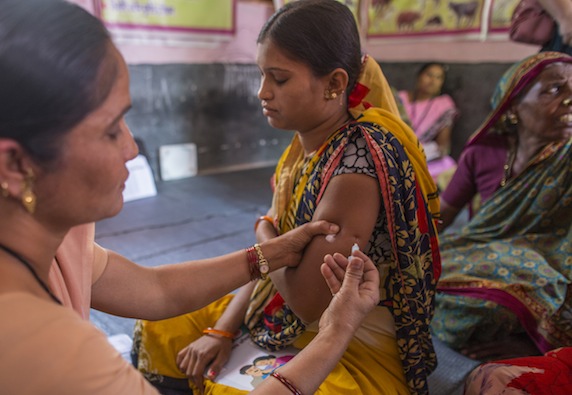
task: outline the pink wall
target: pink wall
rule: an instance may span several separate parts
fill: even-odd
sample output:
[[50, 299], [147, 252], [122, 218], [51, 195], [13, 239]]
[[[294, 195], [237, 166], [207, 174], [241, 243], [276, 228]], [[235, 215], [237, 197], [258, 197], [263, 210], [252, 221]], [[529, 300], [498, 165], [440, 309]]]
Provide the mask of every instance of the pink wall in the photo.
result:
[[[128, 63], [133, 64], [145, 63], [149, 64], [162, 63], [254, 63], [256, 48], [255, 42], [258, 32], [263, 24], [273, 11], [273, 6], [267, 3], [239, 1], [237, 8], [237, 34], [231, 41], [222, 43], [182, 47], [148, 46], [119, 43], [118, 45]], [[364, 49], [373, 57], [384, 62], [398, 62], [438, 60], [448, 62], [468, 63], [489, 62], [508, 62], [520, 59], [538, 51], [538, 47], [510, 42], [508, 38], [503, 40], [475, 41], [421, 42], [407, 42], [383, 43], [365, 42]], [[68, 0], [81, 5], [93, 13], [93, 0]]]

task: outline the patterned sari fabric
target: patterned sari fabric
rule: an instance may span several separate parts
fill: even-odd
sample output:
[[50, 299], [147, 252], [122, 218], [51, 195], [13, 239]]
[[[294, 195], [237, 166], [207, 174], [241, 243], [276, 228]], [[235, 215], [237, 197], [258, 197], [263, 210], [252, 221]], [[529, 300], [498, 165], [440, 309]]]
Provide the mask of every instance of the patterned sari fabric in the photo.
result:
[[[413, 394], [427, 393], [426, 377], [437, 365], [429, 330], [429, 326], [433, 311], [434, 288], [441, 267], [434, 222], [439, 209], [435, 188], [424, 164], [423, 154], [413, 133], [393, 111], [394, 103], [391, 111], [368, 106], [357, 114], [357, 118], [333, 134], [309, 161], [305, 161], [298, 138], [286, 149], [276, 169], [273, 206], [282, 233], [311, 220], [322, 195], [333, 175], [353, 134], [359, 134], [364, 138], [374, 161], [389, 232], [393, 257], [389, 270], [380, 270], [382, 305], [390, 308], [395, 322], [397, 343], [407, 382]], [[295, 341], [305, 329], [303, 324], [292, 312], [268, 280], [259, 282], [253, 294], [245, 322], [250, 329], [254, 342], [270, 350], [280, 348]]]
[[[359, 330], [369, 337], [367, 342], [356, 336], [335, 368], [318, 390], [316, 394], [428, 394], [426, 377], [437, 365], [429, 328], [433, 312], [435, 288], [440, 271], [440, 261], [435, 223], [439, 209], [436, 188], [428, 172], [423, 152], [414, 133], [400, 118], [391, 91], [376, 62], [366, 57], [356, 95], [350, 97], [353, 120], [332, 134], [310, 160], [305, 160], [300, 142], [296, 136], [285, 151], [276, 169], [273, 204], [281, 234], [310, 221], [330, 180], [341, 172], [360, 172], [346, 162], [351, 153], [363, 148], [372, 157], [365, 174], [375, 177], [379, 183], [382, 205], [367, 253], [378, 266], [380, 272], [382, 302], [372, 315], [373, 326], [364, 325]], [[215, 324], [228, 302], [225, 298], [196, 312], [162, 321], [139, 321], [136, 333], [138, 368], [156, 383], [178, 383], [185, 378], [175, 364], [176, 353], [202, 334], [202, 329]], [[244, 321], [254, 342], [265, 349], [276, 350], [289, 345], [304, 347], [314, 333], [296, 316], [278, 293], [271, 281], [258, 280]], [[206, 394], [241, 394], [245, 392], [205, 380]]]
[[445, 235], [441, 241], [441, 254], [444, 262], [443, 273], [438, 287], [437, 310], [433, 326], [438, 337], [455, 348], [462, 347], [472, 338], [482, 341], [491, 340], [500, 332], [524, 328], [542, 352], [560, 346], [572, 346], [572, 246], [570, 242], [572, 234], [572, 139], [546, 148], [521, 175], [499, 190], [485, 203], [479, 212], [459, 234]]
[[[436, 313], [432, 328], [439, 338], [454, 348], [460, 348], [470, 343], [485, 342], [510, 334], [526, 332], [541, 351], [545, 352], [556, 347], [572, 345], [572, 216], [572, 139], [547, 145], [529, 164], [524, 171], [495, 192], [459, 234], [444, 235], [441, 240], [441, 252], [443, 259], [443, 273], [438, 286]], [[497, 129], [498, 122], [516, 97], [534, 80], [547, 64], [558, 62], [572, 62], [572, 57], [560, 53], [544, 52], [527, 58], [511, 67], [499, 83], [492, 101], [495, 109], [467, 144], [473, 144]]]

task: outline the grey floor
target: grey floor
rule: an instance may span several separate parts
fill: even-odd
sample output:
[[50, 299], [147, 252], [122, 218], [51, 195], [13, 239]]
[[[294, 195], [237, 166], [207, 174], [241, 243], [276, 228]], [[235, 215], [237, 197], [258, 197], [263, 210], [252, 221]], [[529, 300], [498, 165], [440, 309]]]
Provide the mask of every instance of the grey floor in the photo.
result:
[[[175, 181], [157, 183], [158, 196], [128, 202], [118, 216], [99, 222], [96, 226], [96, 240], [100, 245], [118, 252], [141, 265], [151, 266], [216, 256], [247, 247], [254, 242], [253, 224], [257, 217], [265, 213], [271, 202], [270, 178], [274, 168], [261, 168], [249, 170], [194, 177]], [[439, 365], [435, 373], [430, 376], [431, 394], [452, 395], [462, 394], [462, 382], [465, 376], [477, 363], [449, 349], [441, 343], [436, 342]], [[132, 335], [133, 319], [115, 317], [93, 310], [91, 316], [93, 323], [109, 336], [125, 334]]]

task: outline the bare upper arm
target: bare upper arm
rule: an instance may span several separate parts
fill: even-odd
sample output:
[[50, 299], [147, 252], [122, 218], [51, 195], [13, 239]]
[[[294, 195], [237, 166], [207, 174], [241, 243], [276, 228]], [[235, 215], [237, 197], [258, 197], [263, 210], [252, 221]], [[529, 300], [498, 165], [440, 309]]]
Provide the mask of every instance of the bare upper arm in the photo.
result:
[[323, 237], [316, 237], [307, 247], [300, 264], [297, 268], [279, 272], [273, 275], [273, 279], [283, 297], [298, 316], [306, 321], [313, 321], [319, 317], [331, 299], [330, 293], [320, 273], [320, 266], [323, 261], [324, 255], [339, 252], [349, 255], [353, 243], [357, 242], [363, 251], [367, 245], [377, 220], [381, 203], [381, 196], [378, 184], [378, 180], [368, 175], [360, 174], [342, 174], [332, 178], [327, 187], [314, 213], [313, 220], [327, 220], [338, 224], [341, 230], [333, 241], [328, 241]]

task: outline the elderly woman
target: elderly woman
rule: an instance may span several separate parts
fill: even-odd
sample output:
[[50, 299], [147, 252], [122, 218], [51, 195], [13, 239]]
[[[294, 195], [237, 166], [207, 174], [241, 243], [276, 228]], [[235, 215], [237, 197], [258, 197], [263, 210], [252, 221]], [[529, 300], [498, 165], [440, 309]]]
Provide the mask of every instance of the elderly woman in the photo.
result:
[[[61, 0], [2, 0], [0, 18], [0, 214], [0, 314], [3, 318], [0, 332], [0, 393], [14, 395], [59, 395], [158, 394], [156, 390], [112, 348], [103, 334], [87, 322], [90, 306], [117, 315], [155, 319], [169, 317], [196, 309], [269, 271], [297, 263], [304, 248], [314, 236], [337, 231], [338, 227], [319, 220], [253, 248], [257, 254], [253, 257], [245, 250], [206, 260], [149, 268], [139, 266], [117, 254], [97, 246], [93, 239], [93, 222], [117, 214], [122, 207], [122, 192], [128, 173], [125, 164], [138, 153], [134, 140], [124, 121], [124, 115], [131, 105], [127, 66], [101, 22], [77, 6]], [[295, 383], [304, 393], [312, 393], [337, 363], [362, 320], [379, 302], [379, 279], [375, 265], [358, 250], [350, 261], [338, 254], [328, 257], [321, 267], [327, 286], [335, 295], [319, 322], [320, 332], [308, 348], [257, 389], [254, 393], [290, 394]], [[318, 374], [299, 379], [310, 368]]]
[[[479, 359], [491, 359], [522, 354], [535, 354], [563, 346], [572, 346], [572, 268], [570, 240], [572, 227], [572, 57], [562, 53], [544, 52], [527, 58], [511, 67], [502, 78], [494, 95], [494, 109], [468, 143], [461, 157], [458, 169], [443, 197], [443, 216], [445, 223], [478, 191], [484, 202], [480, 210], [458, 234], [445, 235], [442, 239], [443, 272], [438, 287], [436, 313], [432, 328], [439, 338], [454, 348], [461, 349], [477, 344], [473, 355]], [[491, 343], [494, 338], [502, 342]], [[517, 348], [512, 341], [521, 344]]]

